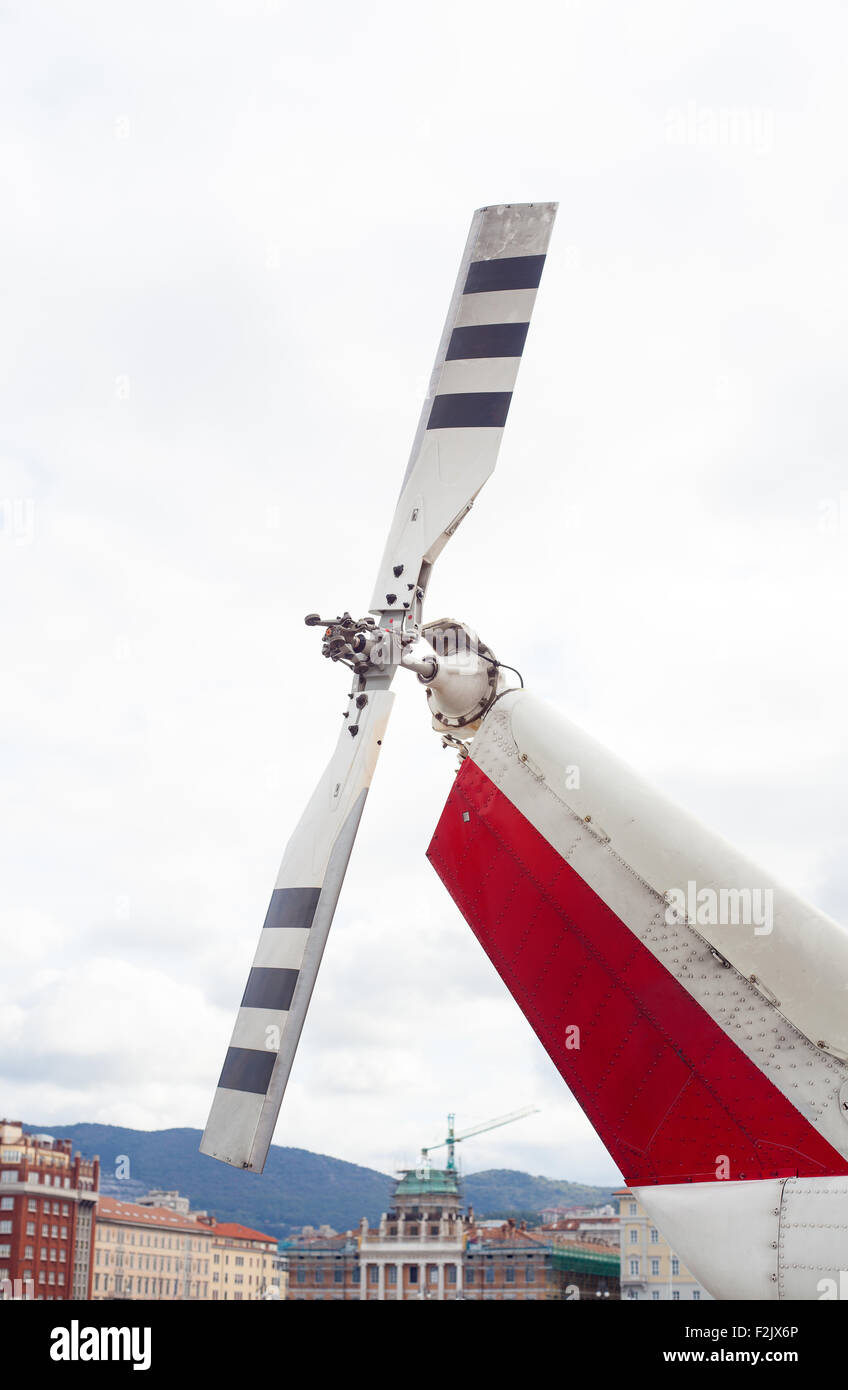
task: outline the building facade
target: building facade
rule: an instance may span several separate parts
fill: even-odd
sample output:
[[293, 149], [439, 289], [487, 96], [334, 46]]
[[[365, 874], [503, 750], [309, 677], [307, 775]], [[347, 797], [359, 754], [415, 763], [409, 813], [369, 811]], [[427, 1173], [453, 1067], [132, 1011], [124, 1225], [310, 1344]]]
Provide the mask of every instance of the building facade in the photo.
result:
[[621, 1234], [621, 1299], [631, 1301], [711, 1301], [712, 1297], [696, 1280], [671, 1248], [630, 1190], [622, 1189], [614, 1194], [619, 1203]]
[[555, 1239], [552, 1259], [556, 1297], [563, 1300], [621, 1300], [619, 1244], [605, 1245], [596, 1240], [586, 1241]]
[[204, 1300], [211, 1298], [212, 1228], [169, 1208], [125, 1202], [109, 1197], [101, 1197], [97, 1205], [91, 1297], [95, 1299], [146, 1300]]
[[455, 1171], [423, 1169], [406, 1171], [396, 1185], [392, 1206], [373, 1229], [363, 1217], [359, 1232], [342, 1235], [307, 1235], [286, 1243], [289, 1300], [349, 1300], [372, 1301], [540, 1300], [558, 1297], [553, 1267], [553, 1244], [545, 1234], [512, 1221], [475, 1224], [473, 1213], [461, 1211], [458, 1175]]
[[[236, 1223], [212, 1223], [211, 1228], [212, 1275], [210, 1296], [213, 1301], [248, 1301], [284, 1295], [277, 1266], [277, 1239]], [[279, 1289], [279, 1295], [274, 1294], [274, 1289]]]
[[87, 1159], [73, 1153], [71, 1140], [58, 1140], [49, 1135], [24, 1133], [21, 1122], [2, 1120], [0, 1124], [0, 1299], [31, 1298], [46, 1300], [88, 1299], [91, 1295], [92, 1236], [99, 1181], [99, 1158]]

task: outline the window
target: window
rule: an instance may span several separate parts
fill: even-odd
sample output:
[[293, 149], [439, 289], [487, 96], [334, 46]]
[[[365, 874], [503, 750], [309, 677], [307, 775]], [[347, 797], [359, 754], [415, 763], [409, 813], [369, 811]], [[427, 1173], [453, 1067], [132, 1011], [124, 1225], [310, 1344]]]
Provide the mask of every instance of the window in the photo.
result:
[[679, 1275], [680, 1269], [680, 1263], [678, 1257], [672, 1257], [671, 1262], [671, 1269], [672, 1275]]
[[629, 1300], [637, 1300], [639, 1295], [637, 1291], [633, 1289], [628, 1289], [628, 1293], [627, 1295]]
[[629, 1236], [630, 1244], [634, 1244], [638, 1242], [638, 1228], [632, 1227], [630, 1229]]
[[13, 1210], [14, 1206], [14, 1198], [10, 1197], [3, 1197], [0, 1201], [0, 1209], [5, 1210]]
[[387, 1265], [388, 1284], [393, 1286], [397, 1284], [397, 1265]]
[[673, 1290], [672, 1293], [672, 1300], [679, 1301], [680, 1297], [680, 1293], [679, 1290]]
[[438, 1266], [428, 1266], [428, 1280], [431, 1285], [436, 1285], [438, 1282]]
[[376, 1264], [368, 1264], [368, 1282], [373, 1285], [378, 1284], [378, 1268]]
[[26, 1234], [34, 1236], [36, 1231], [36, 1224], [33, 1222], [26, 1222]]
[[27, 1245], [25, 1248], [24, 1257], [31, 1260], [34, 1259], [34, 1247], [31, 1245]]
[[409, 1284], [417, 1284], [419, 1271], [417, 1265], [409, 1265]]
[[636, 1202], [630, 1202], [630, 1215], [637, 1215], [637, 1206]]
[[696, 1289], [692, 1291], [692, 1297], [693, 1301], [699, 1301], [701, 1296], [700, 1290]]
[[653, 1244], [659, 1243], [658, 1242], [659, 1237], [657, 1228], [650, 1228], [650, 1242]]
[[0, 1258], [7, 1257], [11, 1256], [11, 1244], [0, 1244]]
[[660, 1274], [660, 1260], [657, 1258], [652, 1258], [650, 1262], [651, 1268], [651, 1276], [657, 1276]]
[[323, 1268], [316, 1268], [315, 1275], [315, 1284], [322, 1284], [324, 1279], [324, 1272]]
[[[0, 1175], [0, 1181], [7, 1183], [14, 1183], [18, 1181], [18, 1173], [14, 1170], [4, 1170]], [[29, 1175], [29, 1181], [33, 1180], [33, 1176], [34, 1175]], [[36, 1174], [34, 1180], [37, 1181], [37, 1176]]]
[[660, 1297], [660, 1290], [654, 1289], [651, 1293], [652, 1301], [659, 1301]]
[[334, 1283], [339, 1284], [343, 1283], [343, 1270], [340, 1268], [335, 1268], [333, 1274]]
[[[302, 1267], [297, 1269], [297, 1281], [300, 1285], [306, 1282], [306, 1270]], [[214, 1281], [218, 1282], [218, 1275], [216, 1272], [213, 1277]]]
[[493, 1265], [487, 1265], [485, 1272], [485, 1279], [486, 1283], [494, 1283], [494, 1277], [495, 1273]]
[[32, 1212], [36, 1212], [37, 1208], [37, 1202], [34, 1198], [28, 1200], [28, 1211]]
[[513, 1266], [508, 1266], [506, 1270], [506, 1282], [513, 1283], [515, 1282], [515, 1270]]
[[0, 1222], [0, 1234], [11, 1234], [12, 1228], [12, 1220], [4, 1220]]
[[528, 1264], [525, 1271], [525, 1282], [535, 1282], [536, 1276], [534, 1266]]
[[630, 1276], [639, 1276], [639, 1258], [631, 1258], [629, 1264]]
[[446, 1266], [447, 1276], [447, 1284], [455, 1285], [457, 1281], [457, 1273], [455, 1264]]

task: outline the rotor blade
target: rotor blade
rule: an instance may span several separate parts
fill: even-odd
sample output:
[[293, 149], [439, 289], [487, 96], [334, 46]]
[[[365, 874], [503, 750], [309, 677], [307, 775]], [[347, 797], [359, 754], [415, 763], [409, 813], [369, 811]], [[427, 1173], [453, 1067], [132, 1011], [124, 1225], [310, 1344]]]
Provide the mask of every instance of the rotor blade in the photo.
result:
[[369, 787], [394, 698], [388, 689], [370, 688], [367, 677], [355, 687], [367, 698], [362, 708], [352, 703], [332, 758], [286, 848], [199, 1151], [236, 1166], [262, 1172]]
[[409, 607], [411, 591], [425, 589], [431, 565], [468, 510], [494, 468], [557, 208], [555, 202], [486, 207], [475, 212], [459, 273], [371, 603], [373, 613], [400, 612]]

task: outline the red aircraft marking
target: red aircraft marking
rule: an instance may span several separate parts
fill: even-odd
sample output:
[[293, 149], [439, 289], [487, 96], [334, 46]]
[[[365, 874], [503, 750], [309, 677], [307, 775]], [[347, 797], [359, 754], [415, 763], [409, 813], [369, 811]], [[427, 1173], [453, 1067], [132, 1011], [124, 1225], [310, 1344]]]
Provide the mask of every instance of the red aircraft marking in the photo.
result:
[[469, 757], [459, 771], [427, 853], [431, 862], [565, 1080], [631, 1186], [687, 1182], [847, 1174], [848, 1164]]

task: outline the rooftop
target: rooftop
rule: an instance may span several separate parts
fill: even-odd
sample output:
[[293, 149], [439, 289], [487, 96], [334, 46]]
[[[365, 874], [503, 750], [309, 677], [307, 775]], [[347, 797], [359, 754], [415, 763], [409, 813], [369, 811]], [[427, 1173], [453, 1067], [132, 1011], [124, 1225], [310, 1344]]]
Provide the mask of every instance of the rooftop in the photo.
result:
[[395, 1188], [395, 1197], [443, 1195], [447, 1194], [459, 1196], [459, 1176], [455, 1170], [434, 1169], [412, 1169], [404, 1171]]
[[211, 1226], [213, 1236], [253, 1241], [260, 1241], [277, 1245], [278, 1237], [259, 1232], [238, 1223], [216, 1223]]
[[115, 1198], [100, 1196], [97, 1203], [97, 1218], [99, 1222], [115, 1221], [152, 1228], [205, 1234], [211, 1229], [194, 1220], [177, 1214], [171, 1208], [146, 1206], [121, 1201]]

